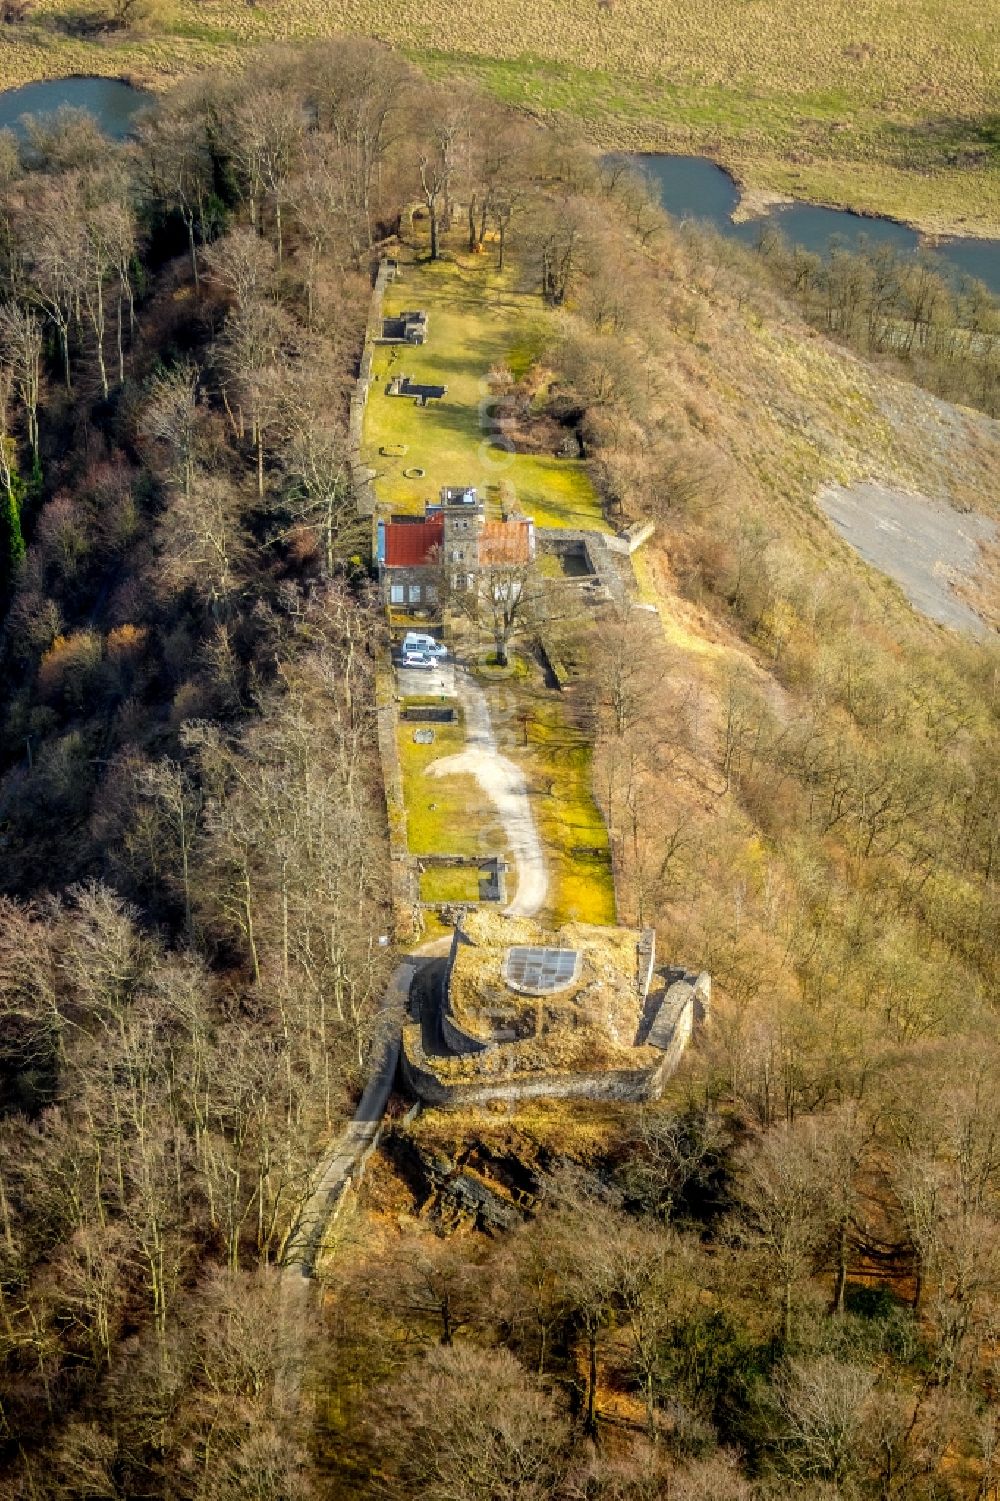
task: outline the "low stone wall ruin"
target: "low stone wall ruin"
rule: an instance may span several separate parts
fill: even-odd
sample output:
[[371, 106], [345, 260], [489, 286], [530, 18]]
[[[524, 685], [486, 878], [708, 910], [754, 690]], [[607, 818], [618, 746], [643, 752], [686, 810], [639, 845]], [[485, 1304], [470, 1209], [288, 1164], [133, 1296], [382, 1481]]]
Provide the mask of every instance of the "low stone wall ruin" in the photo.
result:
[[599, 1101], [640, 1102], [658, 1098], [668, 1077], [674, 1071], [690, 1037], [690, 1028], [685, 1037], [681, 1028], [675, 1045], [649, 1069], [613, 1069], [597, 1072], [552, 1073], [492, 1080], [474, 1080], [446, 1083], [433, 1072], [423, 1054], [417, 1028], [409, 1027], [405, 1029], [400, 1059], [402, 1076], [409, 1090], [425, 1103], [450, 1108], [481, 1104], [497, 1100], [511, 1103], [532, 1098], [583, 1098]]
[[590, 571], [588, 575], [577, 580], [580, 586], [600, 589], [607, 599], [617, 604], [623, 603], [634, 588], [634, 576], [628, 557], [628, 547], [620, 549], [623, 556], [624, 566], [619, 563], [611, 546], [614, 539], [607, 534], [596, 531], [535, 527], [538, 549], [556, 554], [582, 550]]
[[[404, 1028], [399, 1070], [409, 1091], [425, 1103], [450, 1109], [502, 1100], [509, 1103], [535, 1098], [577, 1098], [613, 1102], [640, 1102], [658, 1099], [668, 1079], [672, 1076], [689, 1046], [697, 1024], [706, 1019], [710, 1008], [711, 981], [706, 973], [694, 979], [678, 979], [667, 987], [647, 1039], [661, 1053], [655, 1063], [644, 1067], [611, 1069], [597, 1072], [573, 1071], [473, 1078], [449, 1083], [438, 1075], [424, 1052], [419, 1024]], [[442, 1015], [442, 1034], [452, 1052], [463, 1056], [492, 1052], [491, 1048], [460, 1030], [445, 1010]]]

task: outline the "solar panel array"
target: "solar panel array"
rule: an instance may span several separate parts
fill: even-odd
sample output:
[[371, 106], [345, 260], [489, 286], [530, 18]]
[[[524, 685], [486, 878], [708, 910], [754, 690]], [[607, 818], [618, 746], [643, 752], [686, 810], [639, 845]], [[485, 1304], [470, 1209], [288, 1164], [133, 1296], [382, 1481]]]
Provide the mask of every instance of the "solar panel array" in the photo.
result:
[[571, 982], [577, 970], [578, 954], [577, 950], [531, 947], [513, 947], [508, 950], [505, 968], [506, 982], [517, 988], [529, 991], [544, 992], [555, 990]]

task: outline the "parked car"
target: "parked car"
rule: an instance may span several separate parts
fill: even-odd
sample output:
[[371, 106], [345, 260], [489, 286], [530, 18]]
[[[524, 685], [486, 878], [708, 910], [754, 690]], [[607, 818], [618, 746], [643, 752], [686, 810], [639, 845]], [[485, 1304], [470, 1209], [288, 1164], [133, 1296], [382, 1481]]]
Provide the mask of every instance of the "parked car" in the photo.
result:
[[409, 631], [404, 637], [402, 644], [402, 653], [416, 652], [442, 659], [448, 655], [448, 648], [431, 635], [423, 632]]
[[400, 660], [400, 665], [405, 668], [432, 670], [437, 665], [434, 657], [424, 652], [418, 651], [404, 651]]

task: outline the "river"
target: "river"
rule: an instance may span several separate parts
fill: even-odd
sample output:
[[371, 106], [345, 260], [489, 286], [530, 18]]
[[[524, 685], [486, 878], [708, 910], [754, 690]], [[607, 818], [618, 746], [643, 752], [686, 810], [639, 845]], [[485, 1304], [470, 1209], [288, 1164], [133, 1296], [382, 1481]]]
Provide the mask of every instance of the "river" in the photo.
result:
[[118, 79], [97, 77], [69, 77], [60, 79], [39, 81], [18, 88], [0, 92], [0, 129], [12, 129], [19, 137], [24, 135], [23, 116], [53, 113], [63, 106], [85, 109], [94, 116], [102, 131], [112, 139], [122, 140], [130, 133], [135, 115], [153, 101], [153, 96]]
[[[632, 158], [656, 185], [665, 208], [675, 217], [706, 221], [726, 236], [753, 245], [767, 228], [777, 229], [790, 241], [825, 256], [834, 241], [851, 248], [889, 243], [902, 253], [915, 254], [922, 244], [916, 231], [892, 219], [868, 217], [800, 202], [776, 205], [763, 215], [735, 224], [731, 217], [741, 197], [734, 180], [708, 158], [643, 153]], [[995, 294], [1000, 297], [1000, 241], [960, 237], [941, 239], [925, 251], [953, 275], [977, 278]]]
[[[763, 215], [736, 224], [731, 217], [739, 202], [739, 191], [733, 179], [712, 161], [702, 157], [639, 153], [633, 159], [656, 185], [665, 208], [676, 217], [707, 221], [726, 236], [753, 245], [767, 228], [777, 228], [789, 241], [825, 255], [834, 241], [853, 248], [887, 242], [903, 253], [915, 254], [922, 244], [916, 231], [888, 218], [871, 218], [800, 202], [776, 205]], [[118, 140], [128, 137], [136, 115], [154, 96], [115, 78], [71, 77], [34, 83], [0, 93], [0, 126], [22, 134], [25, 114], [51, 113], [65, 105], [88, 110], [108, 137]], [[1000, 241], [958, 237], [940, 240], [927, 251], [954, 275], [977, 278], [1000, 297]]]

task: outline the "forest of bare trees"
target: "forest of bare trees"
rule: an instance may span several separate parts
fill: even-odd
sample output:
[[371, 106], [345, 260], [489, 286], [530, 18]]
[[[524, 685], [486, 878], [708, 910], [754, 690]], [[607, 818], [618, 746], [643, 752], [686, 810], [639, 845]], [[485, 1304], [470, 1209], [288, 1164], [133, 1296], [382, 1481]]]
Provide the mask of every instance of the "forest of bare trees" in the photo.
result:
[[[346, 42], [260, 56], [247, 80], [205, 76], [178, 89], [118, 148], [72, 112], [34, 123], [23, 146], [0, 134], [0, 846], [0, 1493], [17, 1501], [418, 1496], [436, 1501], [733, 1501], [996, 1497], [1000, 1467], [994, 1411], [1000, 1255], [1000, 1121], [996, 1106], [998, 663], [990, 645], [935, 641], [878, 606], [853, 574], [826, 575], [768, 490], [766, 463], [712, 406], [699, 362], [716, 327], [735, 342], [742, 318], [805, 338], [799, 312], [952, 396], [932, 357], [963, 341], [989, 410], [995, 308], [944, 300], [919, 268], [867, 267], [859, 297], [845, 300], [846, 265], [806, 266], [772, 247], [761, 264], [671, 228], [637, 180], [466, 89], [431, 84], [381, 45]], [[551, 422], [589, 461], [610, 515], [653, 519], [680, 598], [744, 653], [741, 669], [683, 664], [650, 612], [610, 611], [594, 631], [574, 612], [552, 624], [566, 660], [588, 663], [573, 709], [594, 740], [594, 787], [615, 849], [621, 919], [657, 928], [662, 949], [712, 971], [721, 1000], [712, 1031], [663, 1106], [605, 1123], [600, 1146], [549, 1150], [534, 1209], [503, 1235], [387, 1212], [367, 1245], [362, 1217], [307, 1320], [295, 1311], [277, 1263], [321, 1149], [350, 1112], [366, 1068], [391, 957], [386, 823], [375, 736], [374, 665], [384, 629], [350, 492], [346, 419], [379, 248], [414, 225], [432, 255], [479, 250], [553, 313], [543, 379], [529, 399], [509, 380], [510, 407]], [[495, 597], [497, 649], [531, 633], [530, 580], [505, 578]]]

